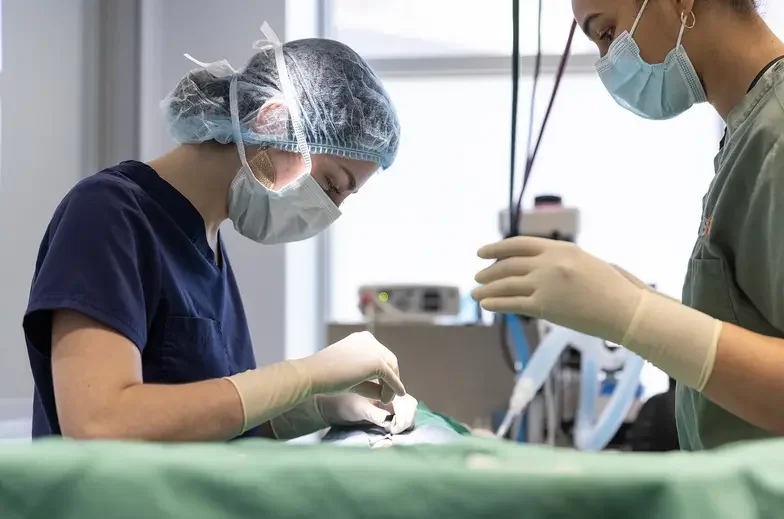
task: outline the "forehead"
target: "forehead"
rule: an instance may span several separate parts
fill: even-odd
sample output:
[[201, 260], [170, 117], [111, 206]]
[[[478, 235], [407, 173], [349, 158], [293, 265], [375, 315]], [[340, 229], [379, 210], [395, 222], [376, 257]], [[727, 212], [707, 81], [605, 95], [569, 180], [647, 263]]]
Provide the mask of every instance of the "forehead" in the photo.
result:
[[620, 5], [618, 4], [631, 3], [634, 1], [632, 0], [572, 0], [572, 5], [574, 16], [578, 23], [582, 23], [585, 17], [591, 14], [610, 14], [617, 10]]

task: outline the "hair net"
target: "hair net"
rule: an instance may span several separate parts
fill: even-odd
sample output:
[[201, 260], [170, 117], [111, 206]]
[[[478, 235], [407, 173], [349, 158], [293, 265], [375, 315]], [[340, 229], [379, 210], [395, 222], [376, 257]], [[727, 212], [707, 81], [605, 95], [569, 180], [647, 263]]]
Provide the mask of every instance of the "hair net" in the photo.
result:
[[[394, 161], [399, 143], [400, 125], [393, 105], [380, 80], [365, 61], [349, 47], [336, 41], [321, 39], [304, 39], [283, 44], [286, 68], [295, 92], [308, 149], [312, 154], [326, 154], [374, 162], [386, 170]], [[294, 129], [285, 103], [273, 49], [269, 48], [255, 54], [242, 72], [234, 72], [225, 61], [220, 65], [227, 73], [223, 74], [209, 68], [191, 71], [162, 102], [168, 128], [173, 138], [180, 143], [198, 143], [212, 140], [222, 143], [234, 143], [229, 102], [230, 85], [233, 78], [237, 77], [238, 109], [243, 141], [246, 145], [265, 145], [292, 152], [298, 151]], [[265, 112], [261, 124], [256, 123], [259, 110], [269, 102], [282, 104]]]

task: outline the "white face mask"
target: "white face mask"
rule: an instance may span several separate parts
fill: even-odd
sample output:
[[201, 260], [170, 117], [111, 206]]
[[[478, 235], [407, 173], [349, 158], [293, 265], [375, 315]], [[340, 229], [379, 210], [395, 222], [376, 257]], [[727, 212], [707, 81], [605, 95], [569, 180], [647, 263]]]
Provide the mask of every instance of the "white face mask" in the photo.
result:
[[[246, 157], [245, 148], [240, 136], [235, 135], [242, 166], [231, 185], [229, 195], [229, 217], [232, 221], [236, 230], [246, 237], [262, 244], [276, 244], [305, 240], [323, 231], [338, 219], [341, 214], [339, 209], [310, 174], [310, 157], [306, 147], [306, 173], [279, 191], [274, 191], [265, 186], [255, 177]], [[239, 132], [239, 121], [237, 111], [237, 86], [236, 79], [231, 82], [230, 92], [231, 114], [235, 134]]]
[[305, 240], [325, 230], [341, 216], [340, 210], [311, 175], [311, 157], [305, 138], [293, 87], [287, 72], [281, 42], [265, 22], [262, 30], [268, 39], [267, 44], [273, 47], [282, 88], [296, 137], [299, 151], [303, 157], [306, 169], [303, 175], [279, 191], [274, 191], [263, 185], [254, 175], [246, 156], [239, 119], [238, 106], [237, 78], [235, 74], [230, 86], [230, 110], [234, 137], [242, 165], [230, 187], [229, 200], [229, 216], [236, 230], [249, 239], [265, 244], [276, 244]]

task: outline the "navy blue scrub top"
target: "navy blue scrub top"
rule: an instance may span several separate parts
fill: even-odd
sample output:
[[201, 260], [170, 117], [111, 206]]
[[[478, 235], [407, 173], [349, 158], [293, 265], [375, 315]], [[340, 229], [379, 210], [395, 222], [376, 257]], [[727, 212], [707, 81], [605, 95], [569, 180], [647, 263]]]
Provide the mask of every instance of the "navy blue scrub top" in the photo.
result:
[[35, 384], [32, 433], [33, 438], [61, 434], [54, 394], [51, 364], [52, 314], [54, 310], [67, 309], [79, 312], [117, 331], [137, 346], [141, 354], [144, 383], [174, 384], [195, 382], [232, 375], [256, 367], [249, 331], [239, 291], [223, 242], [219, 239], [222, 263], [220, 268], [206, 239], [205, 224], [200, 214], [187, 199], [144, 163], [130, 161], [122, 163], [83, 180], [68, 193], [56, 210], [40, 246], [28, 306], [23, 323], [30, 363]]

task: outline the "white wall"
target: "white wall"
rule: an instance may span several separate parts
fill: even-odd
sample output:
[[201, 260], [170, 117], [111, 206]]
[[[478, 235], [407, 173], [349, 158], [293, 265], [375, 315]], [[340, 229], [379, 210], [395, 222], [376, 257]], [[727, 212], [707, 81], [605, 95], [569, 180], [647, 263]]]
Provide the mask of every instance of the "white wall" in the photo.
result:
[[[220, 2], [209, 0], [142, 0], [141, 102], [141, 160], [149, 160], [166, 152], [174, 145], [166, 133], [158, 106], [166, 94], [194, 65], [182, 56], [187, 52], [200, 61], [209, 62], [225, 58], [236, 68], [242, 67], [253, 54], [252, 43], [263, 37], [259, 29], [265, 19], [284, 42], [286, 29], [286, 0], [227, 0]], [[322, 308], [323, 296], [317, 285], [322, 278], [317, 262], [319, 242], [315, 240], [287, 246], [269, 247], [261, 246], [241, 237], [227, 223], [222, 230], [244, 301], [258, 363], [264, 364], [309, 354], [322, 343], [324, 321]], [[306, 27], [297, 36], [305, 36]]]
[[86, 56], [83, 47], [91, 36], [87, 6], [94, 4], [89, 0], [4, 0], [2, 5], [3, 69], [0, 79], [0, 99], [2, 103], [2, 131], [0, 161], [0, 314], [0, 416], [8, 399], [29, 399], [32, 394], [32, 383], [22, 329], [22, 318], [26, 305], [39, 244], [52, 213], [67, 190], [85, 174], [84, 165], [88, 149], [83, 130], [86, 96]]
[[[297, 37], [312, 36], [312, 19], [286, 24], [286, 0], [124, 0], [120, 3], [97, 0], [2, 0], [3, 71], [0, 75], [1, 130], [0, 149], [0, 379], [0, 421], [27, 413], [33, 385], [21, 325], [40, 241], [57, 203], [78, 180], [111, 163], [128, 158], [151, 159], [169, 150], [173, 145], [166, 133], [157, 104], [191, 66], [181, 55], [186, 51], [204, 61], [227, 58], [239, 68], [252, 56], [252, 42], [262, 37], [259, 28], [266, 19], [284, 41], [286, 30], [294, 26]], [[263, 247], [240, 237], [227, 225], [224, 235], [243, 295], [259, 364], [308, 354], [322, 344], [324, 334], [322, 273], [316, 257], [323, 257], [320, 241], [311, 241], [285, 247]]]

